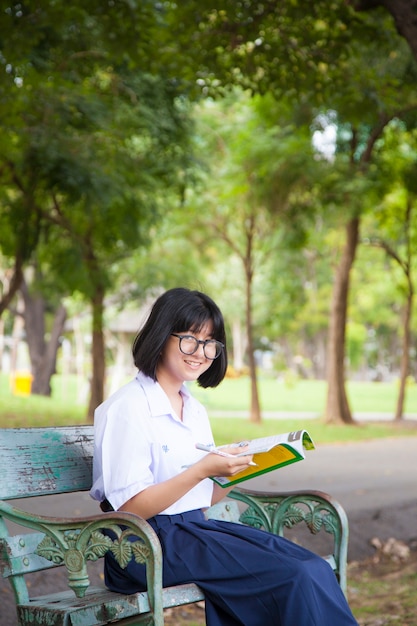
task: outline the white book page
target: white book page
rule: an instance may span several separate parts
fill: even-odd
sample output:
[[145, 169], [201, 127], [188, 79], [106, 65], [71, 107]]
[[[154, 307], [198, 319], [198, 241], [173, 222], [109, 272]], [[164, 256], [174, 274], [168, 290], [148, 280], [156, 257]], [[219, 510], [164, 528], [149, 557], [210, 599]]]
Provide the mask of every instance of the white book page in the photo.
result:
[[293, 432], [259, 438], [254, 439], [246, 442], [235, 443], [228, 446], [220, 446], [219, 449], [226, 447], [240, 447], [247, 443], [249, 447], [244, 451], [236, 456], [243, 456], [249, 454], [253, 454], [265, 452], [282, 443], [288, 443], [298, 450], [302, 448], [304, 431], [295, 431]]

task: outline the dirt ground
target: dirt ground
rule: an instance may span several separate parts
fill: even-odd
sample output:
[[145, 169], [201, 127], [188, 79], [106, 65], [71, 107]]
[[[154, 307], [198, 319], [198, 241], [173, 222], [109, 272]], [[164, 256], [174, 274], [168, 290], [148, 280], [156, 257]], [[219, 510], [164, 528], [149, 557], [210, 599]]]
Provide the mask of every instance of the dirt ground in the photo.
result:
[[391, 556], [382, 555], [378, 552], [375, 557], [362, 562], [353, 562], [349, 565], [348, 576], [348, 592], [350, 605], [355, 616], [361, 626], [417, 626], [417, 546], [412, 544], [409, 556], [405, 559], [396, 559]]
[[[348, 597], [352, 611], [360, 626], [417, 626], [417, 541], [413, 541], [407, 544], [395, 540], [391, 542], [384, 542], [375, 548], [374, 555], [364, 560], [354, 561], [349, 564], [348, 571]], [[165, 626], [205, 626], [204, 603], [199, 603], [195, 605], [166, 610]]]

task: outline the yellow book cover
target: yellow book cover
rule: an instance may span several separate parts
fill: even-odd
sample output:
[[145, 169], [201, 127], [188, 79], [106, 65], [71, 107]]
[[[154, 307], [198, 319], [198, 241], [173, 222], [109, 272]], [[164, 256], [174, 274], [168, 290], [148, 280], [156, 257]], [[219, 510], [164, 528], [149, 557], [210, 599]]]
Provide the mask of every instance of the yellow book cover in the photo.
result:
[[[316, 448], [309, 434], [306, 430], [299, 430], [288, 433], [255, 439], [247, 442], [249, 446], [240, 456], [249, 454], [253, 454], [253, 461], [256, 465], [249, 467], [245, 470], [229, 477], [212, 477], [213, 481], [225, 488], [304, 459], [306, 450], [310, 450]], [[220, 451], [225, 447], [231, 447], [229, 446], [221, 446], [216, 449]], [[230, 444], [238, 446], [243, 442], [236, 444]]]

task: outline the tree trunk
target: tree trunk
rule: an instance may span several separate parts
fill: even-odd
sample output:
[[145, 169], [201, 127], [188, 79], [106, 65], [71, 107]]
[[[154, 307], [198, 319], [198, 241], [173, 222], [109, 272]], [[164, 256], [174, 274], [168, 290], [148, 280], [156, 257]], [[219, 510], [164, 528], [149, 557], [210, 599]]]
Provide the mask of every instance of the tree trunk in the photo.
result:
[[252, 273], [249, 264], [247, 264], [246, 271], [246, 321], [247, 331], [248, 353], [251, 387], [251, 396], [250, 421], [257, 423], [261, 423], [261, 414], [258, 389], [257, 381], [256, 360], [255, 362], [253, 335], [252, 316]]
[[392, 258], [397, 261], [404, 272], [407, 284], [407, 298], [404, 313], [403, 331], [401, 365], [400, 370], [400, 385], [394, 421], [399, 421], [403, 418], [407, 381], [410, 370], [411, 321], [412, 315], [414, 292], [412, 276], [412, 247], [411, 232], [412, 202], [408, 200], [406, 209], [405, 220], [405, 230], [407, 243], [406, 250], [407, 248], [406, 258], [402, 263], [400, 257], [388, 247], [388, 252], [391, 253]]
[[42, 360], [46, 350], [45, 333], [45, 315], [46, 305], [43, 297], [38, 294], [32, 295], [29, 291], [26, 281], [23, 278], [20, 289], [24, 303], [24, 313], [23, 311], [24, 324], [31, 365], [31, 371], [33, 376], [32, 393], [42, 395], [50, 396], [51, 389], [42, 394], [39, 383], [39, 377], [41, 369]]
[[41, 361], [39, 369], [35, 374], [32, 386], [32, 393], [36, 393], [49, 396], [51, 395], [51, 381], [52, 377], [56, 372], [56, 366], [57, 356], [60, 345], [60, 339], [64, 329], [67, 313], [65, 306], [61, 304], [56, 309], [50, 338], [46, 345], [46, 350]]
[[24, 317], [26, 336], [31, 363], [31, 367], [33, 378], [31, 393], [50, 397], [51, 393], [51, 379], [56, 370], [56, 361], [62, 333], [64, 328], [66, 317], [66, 309], [61, 303], [55, 312], [53, 325], [49, 341], [45, 341], [45, 325], [46, 303], [43, 297], [38, 294], [32, 297], [24, 279], [20, 288], [24, 302]]
[[340, 263], [336, 273], [331, 307], [327, 357], [327, 381], [328, 385], [325, 418], [326, 423], [354, 423], [345, 388], [345, 369], [344, 365], [346, 334], [346, 325], [349, 289], [350, 271], [354, 261], [359, 235], [359, 217], [355, 217], [349, 221], [346, 227], [346, 242]]
[[105, 290], [101, 287], [97, 287], [92, 300], [92, 366], [91, 389], [87, 419], [92, 423], [94, 416], [94, 412], [98, 405], [102, 403], [104, 399], [105, 360], [104, 334], [103, 329], [104, 298]]
[[412, 287], [408, 294], [404, 316], [402, 350], [400, 373], [400, 383], [399, 392], [397, 400], [396, 410], [394, 419], [398, 421], [403, 418], [405, 398], [407, 380], [408, 378], [410, 366], [410, 358], [411, 326], [412, 304], [413, 300]]
[[403, 331], [401, 355], [400, 376], [400, 384], [394, 420], [398, 421], [402, 419], [404, 410], [407, 380], [410, 370], [411, 323], [413, 306], [414, 292], [412, 273], [412, 252], [413, 248], [411, 234], [412, 201], [408, 200], [405, 214], [403, 234], [402, 240], [406, 239], [406, 254], [404, 260], [388, 241], [376, 239], [374, 244], [382, 248], [387, 254], [392, 259], [398, 264], [404, 274], [407, 286], [406, 292], [407, 296], [404, 310], [402, 327]]
[[[23, 258], [21, 255], [17, 255], [15, 259], [15, 264], [13, 270], [11, 270], [11, 277], [7, 276], [7, 280], [3, 280], [2, 290], [2, 296], [0, 300], [0, 318], [3, 313], [9, 306], [15, 295], [19, 289], [23, 278]], [[7, 283], [7, 291], [6, 288], [6, 281]]]
[[24, 324], [23, 315], [23, 305], [20, 294], [19, 295], [17, 306], [13, 321], [12, 340], [10, 355], [10, 370], [12, 373], [16, 371], [19, 365], [18, 360], [19, 344], [21, 340], [23, 333]]
[[3, 360], [5, 343], [4, 328], [4, 321], [0, 316], [0, 373], [2, 372], [3, 368]]

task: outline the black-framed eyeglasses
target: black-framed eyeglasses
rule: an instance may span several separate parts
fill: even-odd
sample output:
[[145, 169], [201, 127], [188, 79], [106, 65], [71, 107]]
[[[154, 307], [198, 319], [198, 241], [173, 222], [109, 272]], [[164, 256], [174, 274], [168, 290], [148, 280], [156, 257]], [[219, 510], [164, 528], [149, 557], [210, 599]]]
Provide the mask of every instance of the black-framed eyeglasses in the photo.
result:
[[224, 348], [224, 344], [214, 339], [200, 340], [191, 335], [182, 335], [175, 333], [170, 333], [179, 339], [179, 348], [182, 353], [188, 355], [193, 355], [198, 349], [199, 345], [202, 345], [204, 354], [207, 359], [212, 360], [216, 359], [221, 353]]

